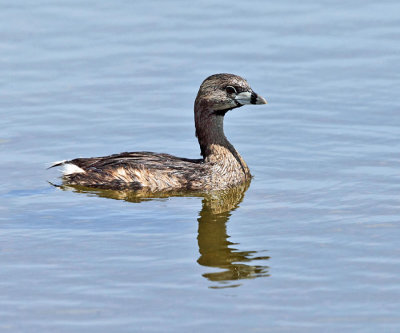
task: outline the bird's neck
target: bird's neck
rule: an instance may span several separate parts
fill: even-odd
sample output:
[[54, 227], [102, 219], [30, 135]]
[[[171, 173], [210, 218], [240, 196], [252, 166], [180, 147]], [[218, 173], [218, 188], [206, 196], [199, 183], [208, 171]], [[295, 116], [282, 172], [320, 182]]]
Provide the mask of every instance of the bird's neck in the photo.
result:
[[[205, 105], [202, 105], [196, 102], [195, 107], [195, 117], [196, 135], [200, 144], [201, 152], [205, 162], [214, 163], [212, 164], [237, 165], [243, 171], [246, 176], [250, 174], [248, 166], [240, 155], [226, 137], [224, 133], [223, 126], [224, 117], [220, 111], [220, 113], [209, 110], [211, 112], [204, 112]], [[198, 112], [196, 109], [202, 107], [202, 112]]]

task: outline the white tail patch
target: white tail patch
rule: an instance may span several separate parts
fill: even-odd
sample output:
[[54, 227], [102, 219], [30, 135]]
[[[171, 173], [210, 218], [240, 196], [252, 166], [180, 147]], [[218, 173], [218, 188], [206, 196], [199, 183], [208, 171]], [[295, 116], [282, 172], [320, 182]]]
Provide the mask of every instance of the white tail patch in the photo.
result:
[[69, 175], [77, 173], [85, 173], [85, 170], [73, 164], [69, 163], [63, 165], [63, 171], [62, 171], [64, 175]]
[[62, 160], [58, 161], [55, 161], [48, 164], [45, 166], [49, 169], [50, 168], [64, 164], [67, 160]]
[[60, 161], [55, 161], [51, 163], [51, 166], [54, 166], [58, 164], [62, 164], [66, 162], [68, 160], [58, 160]]

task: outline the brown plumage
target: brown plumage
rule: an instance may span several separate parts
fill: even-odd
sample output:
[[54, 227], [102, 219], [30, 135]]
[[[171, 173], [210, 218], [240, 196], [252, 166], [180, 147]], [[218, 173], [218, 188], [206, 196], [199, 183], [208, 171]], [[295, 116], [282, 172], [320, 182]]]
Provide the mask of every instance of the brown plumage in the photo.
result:
[[177, 157], [171, 155], [146, 152], [129, 152], [102, 157], [88, 158], [79, 158], [67, 161], [57, 162], [51, 167], [65, 165], [63, 180], [64, 184], [113, 189], [124, 189], [158, 191], [174, 191], [179, 190], [204, 191], [224, 189], [243, 183], [252, 176], [246, 163], [225, 136], [223, 130], [223, 122], [224, 116], [229, 110], [240, 107], [246, 104], [266, 104], [266, 100], [252, 91], [246, 80], [233, 74], [216, 74], [207, 78], [201, 85], [195, 101], [194, 108], [196, 133], [200, 146], [202, 159], [189, 159]]

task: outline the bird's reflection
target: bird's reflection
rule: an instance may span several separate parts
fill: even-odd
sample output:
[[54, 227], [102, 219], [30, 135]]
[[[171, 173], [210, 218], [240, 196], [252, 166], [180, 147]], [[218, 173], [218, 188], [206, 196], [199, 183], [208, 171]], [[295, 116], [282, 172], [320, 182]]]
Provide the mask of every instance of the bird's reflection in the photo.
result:
[[198, 222], [198, 235], [197, 237], [200, 255], [197, 261], [200, 265], [219, 270], [203, 274], [203, 276], [210, 281], [217, 283], [210, 288], [222, 288], [239, 286], [238, 280], [269, 276], [268, 271], [269, 267], [265, 265], [254, 265], [255, 260], [264, 262], [270, 258], [267, 256], [259, 256], [257, 251], [251, 250], [244, 251], [237, 249], [239, 243], [234, 243], [228, 240], [231, 237], [227, 234], [226, 225], [233, 211], [238, 208], [244, 197], [245, 193], [249, 186], [250, 182], [237, 187], [226, 190], [207, 193], [189, 193], [165, 192], [155, 193], [140, 191], [123, 191], [105, 190], [76, 186], [56, 186], [64, 190], [71, 190], [76, 192], [93, 194], [102, 197], [128, 201], [137, 203], [158, 198], [164, 198], [176, 196], [203, 197], [202, 204], [202, 208], [199, 213]]
[[211, 281], [219, 282], [220, 283], [212, 288], [233, 287], [240, 285], [231, 282], [237, 280], [268, 276], [268, 266], [249, 264], [257, 260], [268, 260], [269, 256], [257, 256], [257, 251], [242, 251], [232, 247], [240, 244], [229, 241], [230, 236], [227, 234], [226, 225], [233, 211], [238, 208], [243, 199], [249, 183], [240, 186], [227, 190], [212, 193], [204, 196], [202, 206], [198, 220], [198, 241], [200, 256], [198, 260], [199, 265], [222, 269], [222, 271], [206, 273], [202, 275]]

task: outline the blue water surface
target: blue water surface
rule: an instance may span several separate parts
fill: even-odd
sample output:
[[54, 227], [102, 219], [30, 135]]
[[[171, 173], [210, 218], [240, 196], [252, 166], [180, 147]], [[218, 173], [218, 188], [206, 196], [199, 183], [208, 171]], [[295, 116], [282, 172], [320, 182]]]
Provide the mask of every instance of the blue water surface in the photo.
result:
[[[191, 3], [180, 1], [77, 1], [3, 1], [0, 14], [0, 328], [4, 332], [398, 332], [400, 328], [400, 42], [399, 1], [246, 1], [204, 1]], [[221, 71], [245, 76], [254, 90], [270, 102], [266, 107], [243, 107], [226, 115], [225, 133], [248, 163], [254, 177], [248, 189], [211, 196], [196, 195], [149, 198], [110, 192], [60, 189], [47, 182], [60, 184], [59, 170], [45, 168], [53, 161], [83, 156], [99, 156], [126, 151], [156, 151], [198, 159], [200, 150], [194, 134], [193, 102], [203, 78]]]

